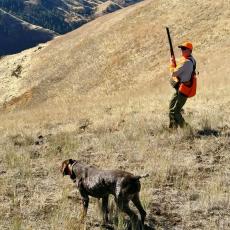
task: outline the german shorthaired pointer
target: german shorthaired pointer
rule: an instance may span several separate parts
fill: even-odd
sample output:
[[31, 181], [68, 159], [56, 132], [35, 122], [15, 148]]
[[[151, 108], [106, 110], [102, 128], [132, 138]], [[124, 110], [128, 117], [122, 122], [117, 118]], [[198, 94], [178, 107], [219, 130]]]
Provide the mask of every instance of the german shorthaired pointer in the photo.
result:
[[[125, 213], [130, 217], [132, 224], [132, 229], [135, 230], [140, 229], [143, 227], [146, 215], [146, 213], [141, 203], [139, 198], [139, 194], [141, 187], [139, 179], [143, 178], [148, 176], [148, 174], [144, 176], [136, 176], [128, 172], [119, 170], [101, 170], [93, 166], [90, 166], [75, 160], [70, 159], [62, 162], [61, 168], [62, 176], [69, 175], [72, 180], [76, 184], [81, 196], [83, 204], [83, 211], [82, 220], [86, 216], [89, 202], [89, 196], [95, 197], [99, 199], [102, 198], [102, 202], [103, 222], [104, 224], [108, 223], [108, 199], [110, 194], [114, 195], [116, 203], [119, 209]], [[138, 210], [140, 214], [141, 218], [141, 225], [135, 212], [130, 209], [129, 204], [130, 199]]]

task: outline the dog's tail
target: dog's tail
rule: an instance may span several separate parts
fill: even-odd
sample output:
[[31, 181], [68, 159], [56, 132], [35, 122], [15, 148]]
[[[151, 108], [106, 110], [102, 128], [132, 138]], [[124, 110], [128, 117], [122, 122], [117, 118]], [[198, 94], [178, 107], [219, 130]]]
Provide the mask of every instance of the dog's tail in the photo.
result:
[[149, 177], [149, 174], [148, 173], [140, 176], [135, 176], [133, 177], [137, 180], [144, 178]]

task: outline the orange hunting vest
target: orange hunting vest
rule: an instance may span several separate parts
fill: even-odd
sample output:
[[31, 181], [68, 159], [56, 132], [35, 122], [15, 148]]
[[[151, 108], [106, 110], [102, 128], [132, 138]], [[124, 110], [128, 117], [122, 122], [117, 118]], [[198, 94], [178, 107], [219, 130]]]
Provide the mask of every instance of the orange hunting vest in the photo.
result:
[[196, 71], [195, 72], [196, 68], [196, 63], [195, 63], [191, 60], [193, 59], [188, 58], [189, 60], [193, 62], [193, 66], [193, 70], [190, 81], [186, 82], [180, 83], [179, 88], [179, 92], [186, 96], [187, 97], [192, 97], [196, 95], [197, 82]]

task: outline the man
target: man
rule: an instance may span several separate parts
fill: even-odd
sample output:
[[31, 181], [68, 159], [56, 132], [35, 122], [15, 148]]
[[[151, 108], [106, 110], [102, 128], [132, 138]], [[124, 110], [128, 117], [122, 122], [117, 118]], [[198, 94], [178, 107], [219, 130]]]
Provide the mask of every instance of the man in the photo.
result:
[[195, 70], [196, 62], [192, 55], [193, 46], [191, 42], [187, 41], [177, 47], [180, 48], [182, 53], [182, 57], [178, 65], [179, 66], [176, 66], [175, 61], [175, 59], [171, 58], [170, 70], [172, 74], [170, 81], [172, 85], [175, 89], [176, 91], [173, 95], [170, 101], [169, 106], [169, 118], [170, 122], [168, 127], [175, 130], [178, 126], [182, 128], [190, 126], [185, 122], [185, 121], [181, 114], [181, 111], [183, 107], [186, 102], [188, 97], [184, 95], [184, 94], [180, 92], [179, 88], [182, 83], [185, 85], [190, 84], [192, 80], [192, 76]]

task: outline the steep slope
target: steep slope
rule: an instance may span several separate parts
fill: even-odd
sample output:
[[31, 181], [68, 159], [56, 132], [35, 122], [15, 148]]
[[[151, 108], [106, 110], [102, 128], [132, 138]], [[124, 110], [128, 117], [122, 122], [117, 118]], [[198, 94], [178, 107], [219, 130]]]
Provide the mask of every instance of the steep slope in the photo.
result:
[[[226, 54], [229, 42], [227, 38], [229, 32], [227, 24], [229, 23], [227, 19], [229, 12], [220, 13], [226, 2], [216, 3], [216, 9], [209, 7], [208, 2], [194, 3], [189, 11], [184, 16], [187, 20], [182, 21], [182, 16], [176, 16], [175, 12], [180, 12], [187, 3], [172, 3], [168, 6], [157, 2], [149, 6], [149, 10], [145, 10], [144, 6], [151, 3], [145, 2], [138, 5], [138, 11], [135, 6], [98, 19], [75, 31], [57, 39], [38, 52], [28, 51], [20, 55], [2, 59], [0, 65], [3, 90], [1, 92], [1, 105], [6, 104], [12, 99], [30, 90], [34, 95], [33, 100], [37, 102], [57, 97], [59, 93], [63, 97], [71, 95], [93, 95], [102, 96], [125, 89], [136, 87], [140, 89], [156, 84], [165, 89], [169, 86], [165, 85], [167, 72], [166, 66], [168, 55], [168, 46], [164, 26], [169, 26], [173, 32], [173, 38], [176, 44], [189, 37], [194, 43], [196, 55], [199, 59], [199, 68], [202, 75], [201, 81], [214, 81], [218, 84], [217, 78], [210, 74], [214, 71], [218, 73], [229, 70], [223, 67], [228, 60], [221, 58], [221, 66], [217, 58], [221, 51], [223, 58]], [[8, 80], [18, 67], [21, 66], [20, 77], [14, 79], [8, 84]], [[16, 89], [15, 93], [9, 90], [12, 86]], [[207, 66], [207, 62], [213, 64]], [[14, 61], [14, 65], [9, 64]], [[227, 75], [222, 74], [222, 78]], [[23, 55], [28, 61], [24, 60]], [[143, 12], [141, 10], [143, 5]]]
[[[97, 230], [101, 229], [101, 216], [95, 199], [90, 199], [90, 205], [86, 219], [83, 223], [80, 218], [82, 204], [78, 193], [69, 178], [63, 178], [59, 170], [61, 162], [65, 159], [77, 159], [104, 169], [124, 169], [137, 175], [150, 174], [148, 178], [141, 180], [142, 185], [140, 197], [147, 212], [145, 229], [165, 230], [192, 229], [201, 230], [230, 229], [230, 185], [229, 181], [230, 169], [230, 121], [229, 58], [230, 12], [229, 3], [225, 0], [214, 2], [210, 0], [189, 2], [185, 0], [167, 0], [163, 2], [159, 0], [149, 0], [102, 17], [72, 32], [32, 49], [0, 59], [0, 101], [1, 105], [0, 122], [0, 229], [38, 229], [77, 230], [82, 229]], [[186, 103], [183, 116], [192, 126], [193, 130], [168, 130], [168, 102], [173, 90], [168, 83], [168, 74], [169, 50], [165, 29], [166, 24], [171, 29], [174, 46], [189, 38], [194, 44], [194, 55], [198, 64], [198, 94]], [[111, 200], [110, 211], [110, 220], [115, 229], [124, 230], [127, 226], [124, 215], [117, 215]], [[176, 56], [180, 55], [179, 49], [175, 48]]]
[[58, 34], [54, 32], [34, 25], [32, 25], [13, 16], [0, 9], [0, 56], [5, 55], [16, 53], [21, 51], [35, 46], [39, 44], [40, 43], [44, 43], [54, 38], [54, 37]]
[[[82, 25], [100, 15], [106, 14], [111, 12], [138, 2], [140, 0], [114, 0], [113, 2], [104, 0], [100, 1], [100, 0], [42, 0], [16, 0], [5, 0], [0, 2], [0, 8], [30, 23], [41, 26], [48, 29], [52, 30], [58, 33], [63, 34], [77, 28]], [[102, 9], [104, 10], [96, 10], [100, 5], [104, 5], [104, 2], [107, 2], [107, 6]]]

